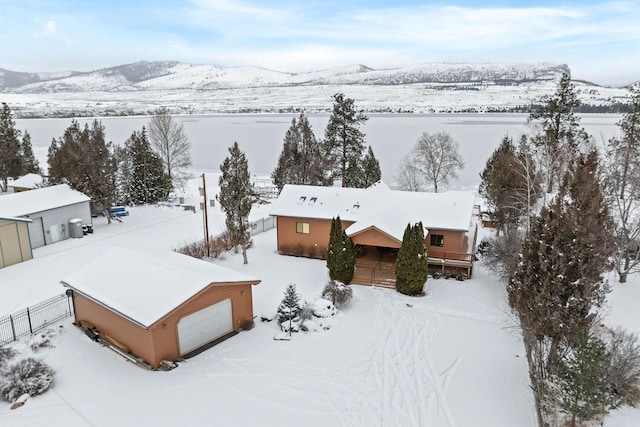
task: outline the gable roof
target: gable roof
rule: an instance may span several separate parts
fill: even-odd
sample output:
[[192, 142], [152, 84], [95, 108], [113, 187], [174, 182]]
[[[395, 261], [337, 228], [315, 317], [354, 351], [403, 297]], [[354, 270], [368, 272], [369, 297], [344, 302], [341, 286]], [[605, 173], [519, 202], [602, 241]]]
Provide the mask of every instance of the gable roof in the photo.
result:
[[[475, 195], [468, 192], [451, 191], [442, 193], [410, 192], [371, 188], [366, 189], [291, 185], [286, 185], [273, 205], [269, 215], [319, 219], [331, 219], [339, 215], [342, 220], [358, 223], [363, 220], [362, 229], [372, 225], [379, 227], [377, 221], [393, 223], [395, 228], [399, 228], [398, 224], [403, 223], [400, 241], [407, 224], [421, 221], [426, 229], [434, 229], [468, 231], [472, 217]], [[352, 234], [359, 228], [355, 227], [347, 233]], [[389, 234], [396, 236], [397, 232]]]
[[231, 270], [172, 251], [162, 251], [151, 255], [134, 252], [121, 248], [111, 248], [61, 281], [63, 285], [75, 290], [146, 329], [192, 297], [212, 284], [252, 283], [256, 284], [261, 281], [246, 274]]
[[31, 214], [78, 203], [90, 201], [89, 197], [78, 191], [72, 189], [66, 184], [59, 185], [5, 195], [0, 197], [0, 215], [4, 216], [17, 217]]
[[15, 180], [7, 186], [13, 187], [26, 188], [32, 189], [37, 185], [43, 183], [43, 177], [37, 174], [29, 173]]

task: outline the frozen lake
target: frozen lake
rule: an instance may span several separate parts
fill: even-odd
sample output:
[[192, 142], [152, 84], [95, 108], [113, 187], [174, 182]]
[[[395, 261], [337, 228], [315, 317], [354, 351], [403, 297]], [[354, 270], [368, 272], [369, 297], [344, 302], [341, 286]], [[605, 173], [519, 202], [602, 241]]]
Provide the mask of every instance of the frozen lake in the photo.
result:
[[[422, 133], [447, 132], [459, 143], [466, 165], [458, 180], [452, 184], [451, 188], [464, 188], [476, 186], [479, 182], [479, 174], [484, 168], [486, 161], [503, 137], [508, 134], [516, 139], [523, 133], [530, 133], [526, 114], [501, 114], [371, 114], [362, 129], [380, 162], [384, 180], [392, 184], [400, 161], [405, 154], [409, 152]], [[187, 115], [174, 117], [182, 124], [192, 144], [191, 152], [194, 168], [201, 170], [217, 170], [228, 153], [227, 148], [236, 140], [248, 157], [250, 171], [254, 174], [269, 174], [275, 167], [281, 150], [284, 136], [295, 114], [259, 114], [239, 115]], [[16, 119], [16, 128], [30, 132], [34, 150], [42, 166], [46, 167], [46, 154], [52, 139], [60, 137], [71, 123], [71, 119]], [[149, 116], [133, 116], [129, 117], [104, 117], [98, 118], [105, 127], [107, 140], [121, 145], [135, 130], [139, 130], [149, 122]], [[609, 114], [585, 114], [580, 116], [582, 127], [599, 142], [620, 133], [616, 125], [621, 115]], [[322, 139], [329, 115], [309, 115], [309, 120], [317, 138]], [[82, 125], [93, 120], [89, 118], [77, 119]]]

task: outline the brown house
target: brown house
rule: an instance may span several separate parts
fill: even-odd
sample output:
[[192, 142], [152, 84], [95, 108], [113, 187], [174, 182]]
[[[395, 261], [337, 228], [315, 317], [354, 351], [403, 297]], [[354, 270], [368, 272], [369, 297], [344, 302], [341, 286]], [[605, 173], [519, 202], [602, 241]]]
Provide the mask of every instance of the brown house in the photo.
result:
[[24, 218], [0, 217], [0, 268], [5, 267], [22, 262], [33, 258], [31, 244], [30, 246], [28, 225], [32, 220]]
[[343, 226], [357, 248], [356, 270], [353, 283], [395, 286], [395, 277], [393, 273], [397, 252], [401, 245], [406, 225], [421, 222], [425, 228], [426, 244], [430, 269], [444, 274], [464, 271], [469, 277], [472, 271], [477, 232], [477, 217], [474, 213], [475, 195], [465, 192], [432, 193], [392, 191], [383, 182], [366, 189], [286, 185], [273, 206], [270, 215], [277, 217], [277, 249], [282, 254], [323, 258], [326, 254], [332, 217], [340, 216]]
[[170, 251], [151, 255], [135, 253], [122, 249], [111, 249], [104, 254], [63, 280], [62, 284], [73, 290], [74, 311], [77, 324], [91, 327], [102, 338], [123, 351], [142, 359], [154, 368], [158, 368], [162, 360], [177, 360], [214, 341], [242, 328], [245, 321], [253, 321], [252, 292], [251, 286], [260, 283], [258, 279], [203, 261]]

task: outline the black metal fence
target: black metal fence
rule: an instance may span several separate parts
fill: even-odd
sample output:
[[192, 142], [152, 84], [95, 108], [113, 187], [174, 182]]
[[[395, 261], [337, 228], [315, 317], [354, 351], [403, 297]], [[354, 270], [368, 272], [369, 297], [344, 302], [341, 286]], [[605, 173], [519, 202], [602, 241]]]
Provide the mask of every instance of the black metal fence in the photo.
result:
[[18, 311], [10, 315], [0, 316], [0, 346], [42, 330], [48, 326], [66, 318], [71, 316], [73, 312], [71, 298], [64, 294], [48, 299], [30, 307]]

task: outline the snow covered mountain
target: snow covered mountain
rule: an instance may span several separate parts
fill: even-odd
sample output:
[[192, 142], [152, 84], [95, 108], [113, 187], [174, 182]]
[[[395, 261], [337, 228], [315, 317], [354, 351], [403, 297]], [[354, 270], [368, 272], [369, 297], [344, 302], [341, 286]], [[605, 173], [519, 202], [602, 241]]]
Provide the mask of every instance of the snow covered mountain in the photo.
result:
[[[477, 63], [471, 64], [427, 63], [392, 69], [373, 69], [363, 65], [353, 65], [303, 73], [288, 73], [256, 67], [223, 67], [215, 65], [196, 65], [170, 61], [146, 62], [142, 61], [88, 72], [48, 73], [20, 73], [0, 69], [0, 97], [22, 116], [71, 115], [114, 115], [148, 114], [159, 106], [166, 106], [176, 113], [276, 112], [304, 110], [329, 111], [334, 93], [342, 92], [355, 100], [360, 108], [372, 112], [509, 111], [528, 108], [554, 92], [557, 83], [563, 73], [571, 74], [567, 64], [551, 63]], [[586, 82], [576, 82], [584, 103], [596, 106], [607, 106], [623, 101], [627, 91], [620, 88], [607, 88]]]
[[403, 68], [375, 70], [363, 65], [355, 65], [305, 73], [287, 73], [255, 67], [222, 67], [214, 65], [195, 65], [165, 61], [161, 62], [139, 62], [84, 73], [72, 72], [62, 76], [11, 72], [3, 70], [4, 76], [0, 81], [0, 90], [21, 93], [40, 93], [190, 89], [205, 90], [226, 88], [296, 86], [360, 84], [365, 85], [401, 85], [421, 83], [471, 83], [488, 82], [517, 84], [534, 81], [556, 80], [564, 73], [571, 74], [566, 64], [547, 63], [533, 64], [454, 64], [436, 63], [415, 65]]

